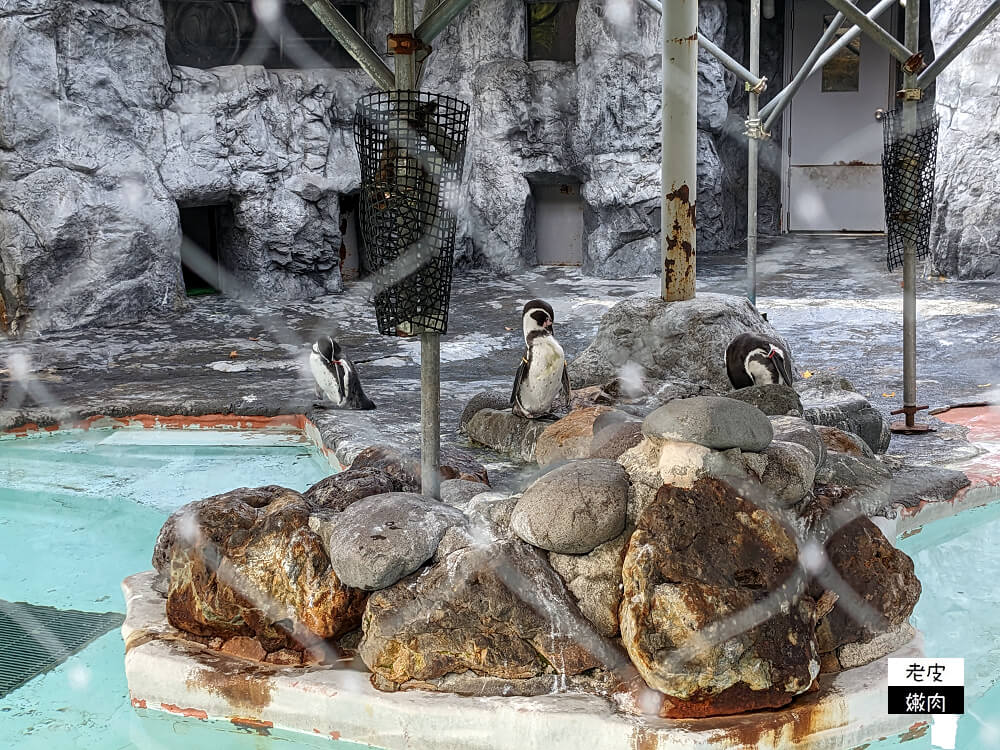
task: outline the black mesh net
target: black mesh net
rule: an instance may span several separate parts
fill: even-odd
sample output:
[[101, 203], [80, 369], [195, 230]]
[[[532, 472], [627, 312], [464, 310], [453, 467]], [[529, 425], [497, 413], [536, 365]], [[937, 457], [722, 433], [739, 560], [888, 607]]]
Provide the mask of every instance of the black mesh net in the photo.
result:
[[919, 114], [916, 132], [912, 135], [903, 134], [903, 118], [901, 109], [883, 115], [884, 152], [882, 161], [887, 232], [887, 264], [890, 271], [903, 265], [904, 244], [908, 241], [915, 243], [917, 259], [925, 258], [929, 250], [929, 236], [932, 216], [938, 130], [938, 119], [936, 115], [926, 112]]
[[469, 105], [453, 97], [416, 91], [383, 91], [360, 98], [357, 105], [354, 128], [361, 169], [361, 230], [374, 273], [373, 290], [379, 332], [388, 335], [410, 335], [421, 330], [446, 332], [447, 327], [456, 223], [455, 208], [462, 174], [468, 127]]

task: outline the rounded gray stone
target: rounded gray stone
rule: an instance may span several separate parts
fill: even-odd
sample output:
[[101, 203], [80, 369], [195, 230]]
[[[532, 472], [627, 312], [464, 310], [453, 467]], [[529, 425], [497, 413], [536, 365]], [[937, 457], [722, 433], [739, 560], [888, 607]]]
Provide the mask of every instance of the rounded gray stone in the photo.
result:
[[728, 392], [727, 397], [746, 402], [758, 408], [769, 416], [780, 416], [785, 415], [801, 417], [803, 413], [803, 407], [799, 395], [791, 386], [774, 384], [768, 385], [755, 385]]
[[774, 433], [774, 441], [782, 441], [799, 444], [808, 450], [813, 456], [816, 467], [821, 467], [826, 459], [827, 449], [822, 437], [814, 425], [803, 418], [790, 416], [776, 416], [770, 418]]
[[717, 450], [726, 450], [738, 448], [744, 451], [757, 452], [763, 451], [770, 443], [773, 437], [773, 428], [766, 415], [757, 408], [741, 401], [724, 397], [700, 396], [671, 401], [652, 412], [643, 423], [643, 433], [649, 437], [694, 443]]
[[813, 456], [808, 449], [797, 443], [775, 440], [761, 453], [766, 459], [766, 467], [760, 479], [765, 488], [772, 492], [778, 501], [788, 505], [795, 504], [812, 491], [816, 473], [816, 464]]
[[624, 468], [615, 461], [604, 459], [582, 459], [567, 463], [539, 478], [526, 490], [514, 508], [511, 518], [511, 528], [523, 541], [549, 551], [565, 554], [584, 554], [620, 534], [625, 524], [629, 482]]
[[492, 492], [491, 487], [483, 483], [462, 479], [449, 479], [440, 482], [440, 497], [442, 502], [455, 507], [463, 507], [474, 497], [479, 494]]
[[344, 585], [365, 590], [376, 590], [388, 587], [416, 570], [433, 556], [444, 533], [450, 527], [463, 522], [464, 516], [460, 511], [436, 500], [413, 493], [393, 492], [368, 497], [351, 505], [336, 517], [323, 538], [334, 572]]

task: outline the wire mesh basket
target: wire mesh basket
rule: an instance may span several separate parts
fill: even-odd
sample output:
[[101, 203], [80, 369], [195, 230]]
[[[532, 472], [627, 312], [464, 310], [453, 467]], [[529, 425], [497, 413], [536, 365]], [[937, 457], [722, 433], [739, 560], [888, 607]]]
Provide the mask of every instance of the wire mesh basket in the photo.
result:
[[887, 264], [890, 271], [903, 265], [904, 247], [907, 241], [914, 243], [918, 260], [926, 257], [929, 251], [929, 237], [932, 218], [939, 118], [931, 112], [919, 113], [916, 131], [912, 136], [903, 134], [903, 116], [900, 108], [882, 115], [884, 146], [882, 162], [887, 233]]
[[383, 91], [359, 98], [353, 127], [359, 155], [362, 181], [360, 214], [361, 229], [373, 269], [374, 304], [380, 333], [388, 335], [411, 335], [422, 330], [446, 333], [447, 327], [456, 225], [455, 211], [463, 167], [468, 131], [469, 105], [453, 97], [418, 91]]

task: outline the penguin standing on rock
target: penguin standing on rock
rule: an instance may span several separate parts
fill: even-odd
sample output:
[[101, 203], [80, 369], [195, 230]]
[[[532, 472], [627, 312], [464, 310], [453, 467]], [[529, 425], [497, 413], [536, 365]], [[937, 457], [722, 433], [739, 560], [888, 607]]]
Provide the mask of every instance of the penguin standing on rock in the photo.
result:
[[354, 363], [344, 355], [338, 342], [327, 336], [322, 336], [313, 345], [309, 360], [310, 369], [315, 380], [317, 397], [325, 399], [338, 408], [361, 410], [371, 410], [376, 408], [375, 404], [365, 395]]
[[792, 386], [791, 354], [777, 338], [757, 333], [744, 333], [735, 337], [726, 348], [726, 365], [728, 377], [734, 388], [738, 389], [755, 385], [781, 384]]
[[534, 419], [551, 414], [552, 406], [561, 392], [564, 396], [566, 407], [570, 406], [571, 388], [563, 350], [553, 335], [554, 312], [550, 304], [535, 298], [524, 305], [522, 313], [522, 325], [526, 349], [516, 373], [510, 403], [514, 414], [525, 418]]

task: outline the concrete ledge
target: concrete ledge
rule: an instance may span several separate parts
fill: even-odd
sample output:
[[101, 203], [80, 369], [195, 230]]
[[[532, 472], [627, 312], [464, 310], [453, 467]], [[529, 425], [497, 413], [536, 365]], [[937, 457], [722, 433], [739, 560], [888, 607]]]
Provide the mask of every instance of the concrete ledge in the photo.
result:
[[[391, 750], [482, 750], [513, 747], [525, 750], [579, 750], [582, 746], [611, 750], [671, 748], [696, 749], [807, 747], [813, 750], [853, 747], [880, 737], [921, 730], [926, 725], [909, 717], [887, 715], [886, 660], [821, 678], [819, 691], [800, 697], [790, 709], [716, 719], [675, 721], [617, 713], [608, 699], [568, 693], [530, 698], [473, 698], [419, 691], [383, 693], [373, 689], [365, 672], [327, 667], [275, 667], [228, 657], [188, 641], [165, 621], [165, 600], [151, 588], [156, 574], [151, 571], [128, 577], [123, 583], [128, 615], [121, 631], [126, 644], [125, 668], [133, 707], [167, 711], [196, 719], [222, 719], [263, 731], [273, 727], [364, 743]], [[921, 654], [920, 637], [892, 655], [906, 657]]]

